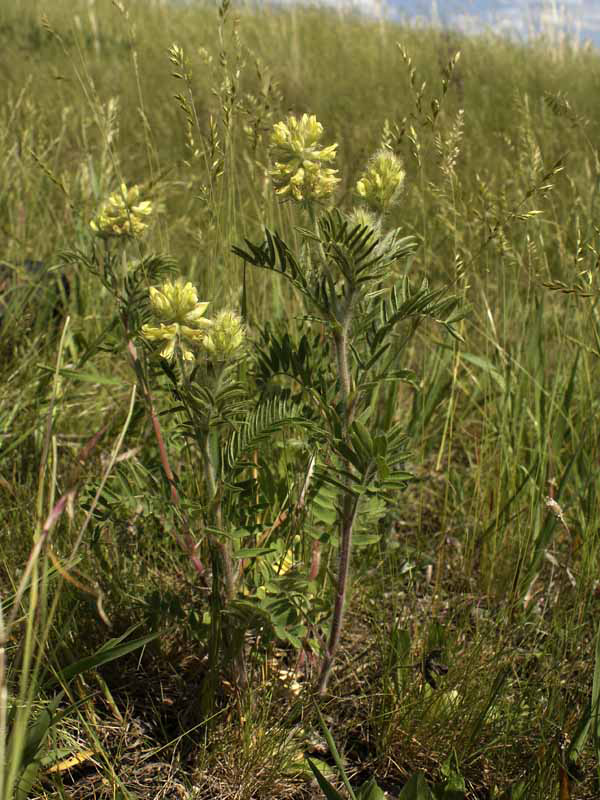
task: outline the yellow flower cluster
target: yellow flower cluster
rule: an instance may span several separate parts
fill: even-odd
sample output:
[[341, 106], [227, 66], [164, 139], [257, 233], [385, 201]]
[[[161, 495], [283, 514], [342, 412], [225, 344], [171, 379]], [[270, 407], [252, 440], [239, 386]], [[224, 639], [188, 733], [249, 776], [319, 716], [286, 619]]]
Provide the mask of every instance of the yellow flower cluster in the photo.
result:
[[143, 335], [150, 341], [164, 341], [165, 344], [160, 355], [169, 360], [173, 357], [176, 347], [180, 347], [184, 359], [190, 361], [195, 357], [188, 345], [201, 343], [212, 323], [203, 317], [208, 306], [207, 302], [202, 303], [198, 302], [197, 289], [189, 282], [185, 283], [180, 278], [174, 283], [167, 281], [160, 288], [150, 287], [150, 301], [152, 309], [160, 324], [156, 326], [146, 324], [142, 328]]
[[365, 172], [357, 182], [356, 191], [359, 196], [366, 201], [369, 207], [378, 213], [385, 213], [397, 200], [402, 190], [406, 174], [401, 159], [388, 149], [381, 149], [371, 159]]
[[111, 194], [103, 204], [97, 217], [90, 222], [90, 226], [95, 234], [103, 238], [116, 237], [137, 237], [147, 228], [147, 223], [143, 220], [152, 213], [152, 202], [139, 200], [139, 187], [136, 185], [128, 189], [125, 183], [121, 183], [119, 190]]
[[150, 304], [159, 324], [155, 325], [144, 324], [140, 330], [147, 340], [165, 342], [160, 354], [164, 358], [171, 360], [175, 353], [176, 347], [180, 349], [183, 359], [191, 362], [195, 357], [191, 347], [200, 346], [212, 359], [220, 361], [230, 360], [242, 349], [245, 339], [245, 331], [241, 318], [232, 311], [226, 310], [219, 312], [214, 320], [205, 319], [204, 315], [209, 303], [198, 301], [197, 290], [191, 283], [179, 279], [174, 282], [167, 280], [160, 288], [150, 287]]
[[337, 170], [323, 165], [335, 162], [337, 143], [323, 148], [320, 144], [323, 128], [314, 115], [305, 114], [299, 119], [290, 115], [286, 120], [275, 124], [271, 137], [271, 155], [275, 165], [270, 173], [277, 194], [284, 197], [288, 196], [299, 202], [322, 201], [332, 194], [340, 180], [337, 176]]

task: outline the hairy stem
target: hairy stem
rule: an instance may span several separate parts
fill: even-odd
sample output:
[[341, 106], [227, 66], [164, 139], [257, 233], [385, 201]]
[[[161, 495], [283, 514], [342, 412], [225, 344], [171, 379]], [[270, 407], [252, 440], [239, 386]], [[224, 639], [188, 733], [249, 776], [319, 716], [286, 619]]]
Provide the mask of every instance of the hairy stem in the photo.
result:
[[[212, 704], [218, 671], [219, 654], [221, 642], [231, 655], [235, 682], [240, 689], [247, 685], [247, 677], [243, 649], [243, 637], [236, 636], [234, 625], [224, 630], [222, 612], [235, 597], [236, 581], [229, 544], [210, 533], [209, 540], [213, 564], [213, 583], [211, 605], [211, 637], [209, 651], [209, 684], [208, 702]], [[203, 452], [204, 469], [212, 511], [214, 527], [221, 531], [222, 525], [221, 503], [218, 492], [215, 470], [210, 449], [210, 435], [208, 431], [204, 437]]]
[[313, 540], [311, 547], [311, 560], [309, 572], [309, 581], [315, 581], [317, 578], [319, 573], [321, 561], [321, 542], [318, 540]]
[[343, 625], [350, 573], [350, 564], [352, 552], [352, 536], [354, 524], [358, 510], [359, 498], [354, 498], [349, 492], [344, 496], [341, 526], [341, 542], [339, 555], [336, 597], [330, 635], [325, 656], [322, 662], [317, 688], [318, 693], [322, 694], [326, 691], [339, 644]]
[[[221, 503], [217, 493], [216, 475], [210, 451], [209, 435], [207, 434], [204, 441], [203, 456], [206, 480], [211, 504], [214, 503], [213, 514], [214, 527], [220, 530], [222, 525]], [[226, 543], [218, 540], [215, 536], [210, 536], [220, 556], [220, 569], [222, 573], [224, 590], [222, 599], [227, 603], [232, 600], [235, 594], [235, 579], [230, 550]]]
[[351, 380], [348, 353], [348, 333], [350, 325], [350, 319], [348, 318], [340, 329], [334, 335], [334, 339], [338, 372], [343, 409], [346, 416], [345, 423], [345, 429], [347, 430], [351, 422], [349, 415], [349, 401], [351, 390]]
[[[352, 537], [354, 524], [358, 510], [359, 498], [355, 498], [348, 488], [344, 494], [340, 524], [340, 546], [338, 564], [336, 595], [330, 634], [325, 655], [323, 659], [317, 685], [318, 694], [322, 694], [326, 691], [340, 640], [343, 624], [349, 579], [352, 550]], [[350, 325], [350, 312], [341, 328], [335, 332], [334, 336], [343, 412], [345, 416], [343, 434], [346, 438], [351, 421], [350, 397], [351, 389], [351, 380], [348, 353], [348, 332]], [[345, 461], [343, 469], [347, 472], [351, 471], [351, 465]]]

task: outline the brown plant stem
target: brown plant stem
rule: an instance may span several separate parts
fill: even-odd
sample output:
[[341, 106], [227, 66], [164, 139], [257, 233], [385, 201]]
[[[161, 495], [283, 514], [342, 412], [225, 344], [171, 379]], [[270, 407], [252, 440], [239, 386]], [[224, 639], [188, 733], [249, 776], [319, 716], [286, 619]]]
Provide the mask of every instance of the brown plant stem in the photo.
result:
[[317, 539], [312, 541], [311, 550], [311, 560], [308, 578], [311, 582], [316, 580], [319, 574], [321, 559], [321, 542]]
[[336, 596], [331, 629], [326, 651], [321, 667], [317, 685], [317, 692], [322, 695], [327, 689], [339, 643], [343, 626], [350, 573], [350, 567], [352, 551], [352, 537], [354, 524], [358, 510], [359, 498], [354, 498], [349, 492], [344, 496], [341, 525], [341, 540], [338, 563]]
[[104, 426], [89, 439], [80, 450], [77, 459], [79, 465], [74, 471], [70, 479], [71, 486], [59, 499], [54, 505], [47, 517], [41, 529], [39, 536], [30, 552], [24, 571], [22, 575], [13, 600], [11, 609], [4, 627], [8, 634], [20, 611], [20, 604], [25, 591], [33, 568], [53, 528], [69, 505], [76, 498], [81, 470], [107, 428]]

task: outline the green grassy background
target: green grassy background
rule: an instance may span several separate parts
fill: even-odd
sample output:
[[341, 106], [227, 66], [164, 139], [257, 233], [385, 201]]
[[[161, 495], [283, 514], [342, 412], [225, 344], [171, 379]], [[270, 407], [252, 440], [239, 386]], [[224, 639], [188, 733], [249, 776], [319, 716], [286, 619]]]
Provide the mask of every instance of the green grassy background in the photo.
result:
[[[278, 204], [266, 176], [268, 131], [286, 113], [315, 113], [324, 126], [326, 142], [338, 142], [342, 208], [352, 207], [352, 186], [388, 125], [407, 168], [406, 192], [391, 221], [420, 240], [410, 275], [457, 287], [471, 308], [462, 328], [464, 344], [417, 338], [407, 364], [420, 375], [420, 392], [407, 388], [398, 398], [397, 414], [413, 435], [413, 466], [419, 478], [390, 513], [382, 541], [357, 568], [345, 664], [326, 712], [353, 775], [375, 775], [394, 792], [416, 768], [434, 778], [454, 748], [471, 797], [496, 797], [525, 781], [528, 798], [559, 797], [560, 735], [570, 741], [591, 694], [598, 609], [599, 321], [597, 300], [599, 57], [595, 51], [402, 28], [316, 10], [263, 11], [167, 7], [153, 2], [129, 2], [126, 13], [110, 2], [24, 2], [0, 6], [0, 259], [15, 266], [15, 278], [4, 292], [7, 314], [0, 332], [0, 583], [4, 594], [14, 587], [27, 556], [36, 522], [31, 500], [37, 489], [58, 339], [52, 320], [53, 289], [35, 284], [17, 267], [24, 257], [59, 266], [58, 252], [90, 241], [89, 220], [119, 180], [142, 184], [163, 209], [147, 247], [169, 252], [215, 307], [239, 303], [242, 269], [230, 246], [258, 238], [265, 223], [294, 239], [291, 207]], [[192, 625], [201, 608], [187, 562], [156, 523], [165, 505], [156, 448], [141, 414], [134, 416], [126, 444], [133, 454], [111, 483], [109, 496], [82, 550], [80, 583], [101, 586], [108, 615], [120, 631], [135, 621], [164, 635], [140, 666], [153, 693], [165, 688], [168, 704], [142, 691], [133, 665], [102, 674], [118, 701], [123, 726], [145, 720], [137, 751], [121, 726], [118, 748], [106, 733], [98, 768], [119, 791], [154, 791], [174, 780], [196, 797], [308, 797], [317, 791], [290, 767], [308, 747], [298, 733], [296, 700], [282, 705], [266, 669], [255, 678], [253, 698], [232, 701], [220, 717], [220, 747], [179, 734], [195, 724], [181, 714], [201, 665]], [[106, 419], [114, 439], [124, 420], [131, 377], [126, 363], [102, 352], [83, 368], [88, 378], [62, 376], [46, 477], [48, 500], [64, 490], [78, 447]], [[433, 698], [409, 670], [398, 702], [391, 687], [389, 640], [395, 623], [410, 632], [414, 658], [440, 638], [449, 656], [443, 703]], [[78, 265], [68, 265], [70, 327], [65, 342], [65, 364], [74, 371], [109, 310], [109, 299]], [[107, 637], [90, 596], [68, 581], [63, 588], [49, 650], [58, 663]], [[249, 274], [249, 319], [292, 318], [299, 312], [288, 290], [264, 274]], [[597, 797], [596, 749], [590, 744], [582, 756], [582, 781], [572, 783], [572, 798]], [[108, 702], [71, 720], [61, 736], [85, 743], [94, 714], [115, 725]], [[460, 49], [434, 131], [423, 123], [433, 97], [441, 98], [443, 69]], [[537, 552], [539, 575], [527, 610], [520, 601], [518, 585]], [[151, 762], [157, 765], [154, 789], [139, 789], [141, 756], [168, 744]], [[167, 48], [182, 47], [191, 79], [174, 78]], [[57, 531], [56, 553], [67, 552], [77, 526], [73, 521]], [[478, 719], [498, 675], [503, 680], [485, 725]], [[556, 283], [586, 285], [590, 298], [548, 289]], [[543, 498], [552, 493], [564, 511], [566, 526], [549, 513]], [[73, 779], [79, 796], [93, 796], [89, 772]], [[82, 502], [96, 489], [100, 461], [90, 467]], [[398, 42], [405, 48], [417, 72], [412, 85]], [[44, 797], [68, 796], [47, 784]], [[414, 97], [425, 80], [421, 112]]]

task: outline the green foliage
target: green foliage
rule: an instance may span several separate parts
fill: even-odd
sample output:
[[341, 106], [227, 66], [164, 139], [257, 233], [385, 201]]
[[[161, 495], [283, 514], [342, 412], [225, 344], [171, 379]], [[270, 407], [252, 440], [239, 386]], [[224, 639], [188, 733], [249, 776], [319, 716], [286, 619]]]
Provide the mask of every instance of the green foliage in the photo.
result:
[[[232, 248], [246, 263], [275, 272], [289, 281], [303, 299], [312, 321], [321, 323], [326, 335], [309, 346], [305, 334], [296, 350], [288, 333], [277, 341], [268, 329], [262, 337], [269, 350], [260, 355], [261, 379], [267, 384], [269, 369], [273, 378], [285, 373], [299, 383], [310, 402], [316, 403], [314, 414], [327, 420], [326, 443], [333, 457], [326, 466], [317, 465], [315, 476], [340, 490], [338, 592], [327, 649], [319, 682], [319, 691], [325, 690], [339, 641], [344, 612], [350, 557], [355, 540], [354, 525], [364, 512], [358, 506], [364, 495], [374, 496], [404, 487], [412, 474], [401, 467], [408, 456], [404, 424], [397, 424], [384, 431], [369, 402], [369, 394], [385, 382], [407, 379], [411, 372], [394, 367], [424, 317], [440, 322], [452, 333], [463, 314], [458, 312], [459, 298], [443, 290], [430, 291], [426, 282], [416, 291], [405, 276], [401, 284], [400, 297], [390, 277], [398, 261], [412, 254], [416, 245], [412, 237], [401, 237], [398, 228], [380, 239], [372, 224], [352, 225], [349, 218], [337, 209], [318, 214], [309, 206], [316, 230], [297, 229], [304, 242], [297, 256], [279, 235], [265, 229], [265, 241], [257, 246], [246, 240], [247, 249]], [[328, 353], [335, 353], [335, 361], [329, 375], [323, 370]], [[408, 320], [412, 323], [407, 333], [397, 338], [396, 329]], [[315, 384], [311, 376], [318, 374], [324, 377]], [[330, 389], [332, 385], [340, 388], [333, 396]]]
[[0, 786], [4, 797], [11, 797], [14, 790], [15, 800], [26, 800], [30, 797], [33, 787], [37, 782], [45, 759], [53, 756], [53, 750], [49, 746], [48, 739], [52, 729], [57, 727], [63, 719], [73, 712], [77, 704], [65, 704], [65, 691], [77, 676], [111, 662], [139, 649], [156, 638], [156, 634], [147, 635], [131, 641], [124, 641], [132, 631], [131, 628], [119, 637], [107, 641], [93, 654], [57, 670], [55, 674], [41, 681], [37, 689], [41, 694], [57, 683], [64, 689], [55, 693], [53, 699], [43, 702], [34, 719], [25, 728], [25, 722], [14, 704], [9, 704], [6, 720], [7, 728], [6, 753], [8, 754], [10, 766], [5, 776], [4, 771], [0, 772], [3, 780]]
[[[410, 800], [466, 800], [466, 789], [465, 782], [458, 769], [456, 762], [456, 755], [452, 754], [444, 763], [441, 768], [443, 780], [430, 788], [423, 774], [418, 772], [414, 773], [406, 783], [398, 797]], [[328, 744], [331, 754], [345, 786], [349, 797], [353, 800], [383, 800], [385, 794], [373, 777], [358, 789], [354, 790], [349, 781], [346, 770], [329, 729], [325, 722], [319, 709], [317, 708], [318, 719]], [[308, 758], [308, 764], [316, 779], [319, 786], [327, 800], [344, 800], [342, 796], [325, 776], [314, 761]]]
[[[10, 277], [0, 297], [0, 593], [9, 627], [0, 619], [0, 707], [0, 772], [24, 795], [37, 793], [48, 755], [73, 752], [71, 735], [94, 742], [107, 796], [133, 794], [133, 765], [164, 756], [184, 784], [204, 782], [215, 795], [236, 776], [240, 798], [297, 795], [307, 752], [323, 794], [380, 799], [379, 775], [396, 783], [402, 797], [546, 797], [594, 793], [598, 759], [598, 419], [598, 110], [594, 100], [598, 53], [564, 43], [520, 45], [492, 37], [408, 29], [313, 8], [261, 14], [226, 3], [190, 8], [156, 2], [53, 3], [45, 19], [25, 0], [0, 7], [2, 90], [0, 117], [0, 230]], [[327, 161], [337, 146], [338, 192], [293, 206], [274, 193], [273, 124], [305, 112], [322, 122]], [[208, 353], [200, 324], [155, 343], [142, 330], [159, 324], [149, 290], [178, 275], [193, 282], [212, 322], [224, 308], [243, 317], [247, 341], [229, 362]], [[126, 656], [118, 633], [135, 622], [158, 641], [140, 659], [141, 679], [106, 673], [117, 704], [66, 699], [51, 708], [65, 639], [78, 667], [99, 667], [103, 644]], [[322, 705], [339, 747], [336, 775], [376, 774], [361, 787], [339, 787], [303, 738], [311, 687], [324, 691]], [[155, 724], [142, 759], [98, 742], [95, 717], [128, 709], [137, 720], [139, 702]], [[121, 183], [136, 183], [153, 208], [113, 209], [127, 237], [98, 238], [91, 227]], [[364, 178], [382, 152], [397, 169], [389, 205], [373, 216]], [[18, 267], [28, 258], [45, 260], [39, 284]], [[165, 703], [147, 702], [155, 668]], [[192, 756], [199, 775], [191, 778], [178, 747]], [[68, 793], [59, 774], [50, 773], [54, 791]]]

